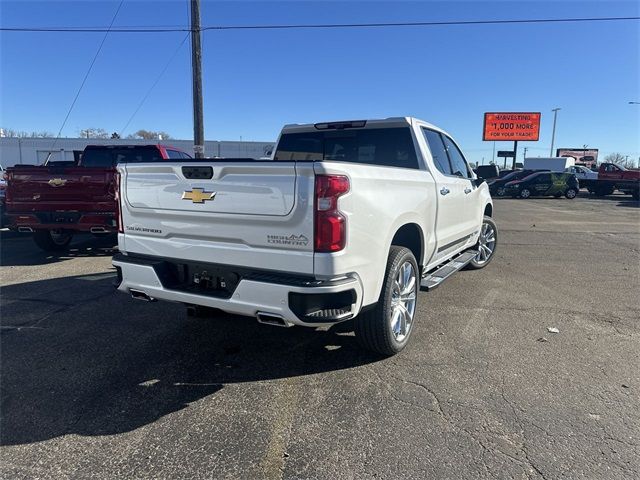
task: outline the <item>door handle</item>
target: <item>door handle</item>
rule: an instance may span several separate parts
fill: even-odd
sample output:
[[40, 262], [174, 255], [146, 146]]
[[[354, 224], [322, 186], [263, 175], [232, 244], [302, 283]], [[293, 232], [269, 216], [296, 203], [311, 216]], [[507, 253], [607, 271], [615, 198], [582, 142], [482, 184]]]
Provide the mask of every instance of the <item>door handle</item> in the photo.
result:
[[464, 193], [467, 194], [471, 193], [472, 189], [468, 187], [464, 189]]
[[440, 190], [441, 195], [448, 195], [446, 194], [450, 193], [450, 190], [448, 188], [444, 187]]

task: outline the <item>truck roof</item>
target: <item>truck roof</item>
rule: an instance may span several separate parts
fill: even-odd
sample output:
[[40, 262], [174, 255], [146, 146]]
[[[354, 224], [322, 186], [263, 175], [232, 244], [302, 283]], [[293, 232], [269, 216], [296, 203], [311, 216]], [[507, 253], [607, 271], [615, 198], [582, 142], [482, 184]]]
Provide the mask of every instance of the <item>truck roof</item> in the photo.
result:
[[349, 120], [334, 121], [304, 124], [288, 124], [283, 127], [282, 133], [291, 133], [324, 130], [333, 129], [337, 130], [349, 128], [380, 128], [385, 127], [390, 128], [408, 126], [416, 124], [446, 133], [438, 127], [429, 123], [414, 117], [390, 117], [383, 119], [371, 119]]

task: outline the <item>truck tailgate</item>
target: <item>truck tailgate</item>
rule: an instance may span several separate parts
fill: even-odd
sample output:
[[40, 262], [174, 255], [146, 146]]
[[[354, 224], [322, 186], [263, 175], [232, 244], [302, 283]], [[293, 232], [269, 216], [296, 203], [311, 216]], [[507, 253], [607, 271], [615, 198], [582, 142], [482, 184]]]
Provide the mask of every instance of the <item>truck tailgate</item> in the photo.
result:
[[70, 167], [65, 168], [40, 166], [41, 167], [15, 167], [8, 170], [9, 180], [7, 190], [7, 211], [12, 212], [55, 211], [69, 210], [78, 211], [90, 211], [113, 210], [114, 192], [114, 169]]
[[124, 236], [121, 245], [127, 253], [146, 254], [170, 259], [189, 260], [251, 268], [307, 274], [313, 274], [313, 203], [314, 179], [312, 166], [296, 166], [295, 162], [247, 161], [243, 162], [225, 161], [199, 162], [189, 163], [129, 164], [120, 166]]

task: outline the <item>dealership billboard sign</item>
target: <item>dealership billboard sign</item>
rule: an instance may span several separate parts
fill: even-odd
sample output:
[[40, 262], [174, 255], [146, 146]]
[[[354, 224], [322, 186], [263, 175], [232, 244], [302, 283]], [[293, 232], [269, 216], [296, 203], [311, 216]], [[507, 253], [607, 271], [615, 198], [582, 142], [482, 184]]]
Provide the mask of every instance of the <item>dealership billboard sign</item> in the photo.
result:
[[589, 166], [595, 165], [597, 162], [599, 149], [579, 148], [558, 148], [556, 151], [556, 157], [573, 157], [577, 163], [582, 164]]
[[484, 114], [484, 118], [483, 141], [538, 141], [539, 137], [541, 112], [489, 112]]

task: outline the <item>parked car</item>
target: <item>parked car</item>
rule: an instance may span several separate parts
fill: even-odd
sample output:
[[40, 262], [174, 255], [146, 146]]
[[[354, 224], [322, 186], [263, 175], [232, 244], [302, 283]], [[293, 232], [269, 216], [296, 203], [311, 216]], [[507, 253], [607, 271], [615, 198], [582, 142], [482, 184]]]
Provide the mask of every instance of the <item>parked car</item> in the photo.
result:
[[508, 175], [516, 171], [519, 171], [519, 169], [501, 169], [499, 173], [498, 178], [503, 178]]
[[488, 183], [491, 195], [501, 197], [505, 195], [505, 185], [510, 182], [522, 179], [534, 173], [539, 172], [536, 170], [515, 170], [510, 173], [504, 177], [489, 181]]
[[581, 187], [585, 187], [586, 181], [593, 180], [598, 180], [598, 172], [595, 172], [584, 166], [575, 165], [565, 169], [565, 172], [575, 174], [580, 183]]
[[16, 231], [32, 233], [36, 244], [45, 251], [62, 250], [68, 246], [75, 232], [89, 232], [99, 235], [117, 232], [116, 185], [116, 164], [123, 162], [154, 162], [172, 159], [190, 159], [189, 155], [175, 148], [161, 145], [97, 145], [86, 147], [78, 164], [70, 166], [53, 164], [41, 166], [18, 165], [7, 169], [6, 209], [8, 225]]
[[579, 184], [575, 174], [551, 172], [536, 172], [522, 179], [509, 182], [505, 185], [505, 194], [513, 197], [528, 198], [532, 196], [553, 196], [557, 198], [563, 195], [568, 199], [572, 199], [576, 197], [579, 191]]
[[169, 162], [160, 168], [151, 164], [121, 164], [119, 253], [112, 259], [118, 273], [118, 289], [139, 300], [165, 300], [191, 305], [194, 312], [200, 305], [255, 318], [262, 323], [283, 326], [328, 326], [353, 318], [357, 338], [366, 348], [390, 356], [403, 350], [414, 330], [418, 289], [433, 289], [464, 266], [480, 269], [492, 260], [499, 239], [487, 182], [475, 177], [459, 147], [446, 132], [421, 120], [397, 118], [285, 126], [271, 161], [227, 160]]

